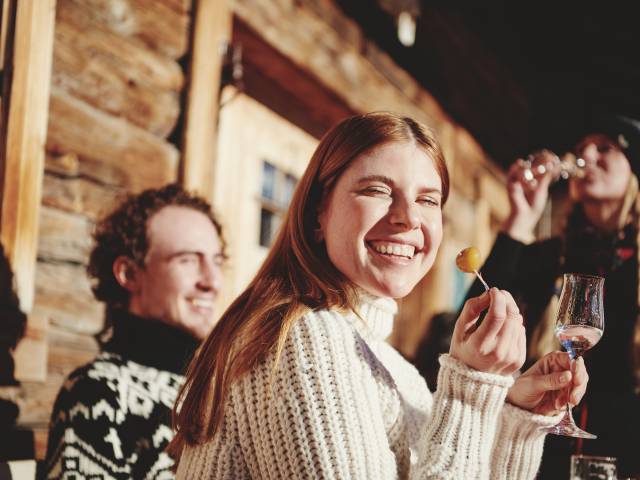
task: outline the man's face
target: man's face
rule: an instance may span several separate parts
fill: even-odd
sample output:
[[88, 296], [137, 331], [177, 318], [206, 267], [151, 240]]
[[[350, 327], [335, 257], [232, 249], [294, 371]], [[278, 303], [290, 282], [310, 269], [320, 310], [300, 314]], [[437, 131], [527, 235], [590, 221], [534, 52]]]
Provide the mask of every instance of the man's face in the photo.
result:
[[205, 339], [215, 323], [214, 302], [221, 288], [222, 277], [221, 266], [223, 258], [221, 248], [221, 242], [216, 229], [209, 218], [203, 213], [187, 207], [175, 206], [167, 206], [152, 216], [147, 223], [148, 251], [143, 268], [136, 268], [135, 279], [130, 290], [129, 312], [145, 318], [152, 318], [181, 329], [200, 339]]
[[576, 155], [585, 159], [584, 178], [572, 178], [570, 185], [570, 195], [574, 200], [586, 202], [616, 200], [620, 199], [625, 195], [631, 174], [631, 170], [629, 162], [619, 145], [606, 135], [602, 134], [591, 134], [583, 138], [576, 147]]

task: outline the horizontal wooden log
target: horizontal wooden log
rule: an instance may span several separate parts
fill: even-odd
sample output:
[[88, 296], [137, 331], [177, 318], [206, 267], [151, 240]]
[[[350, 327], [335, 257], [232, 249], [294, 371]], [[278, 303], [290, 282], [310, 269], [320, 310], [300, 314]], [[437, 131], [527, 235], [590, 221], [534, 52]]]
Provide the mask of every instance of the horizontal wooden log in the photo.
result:
[[[82, 48], [84, 52], [90, 52], [96, 57], [90, 61], [100, 62], [118, 71], [120, 75], [129, 79], [137, 84], [151, 86], [161, 89], [179, 91], [184, 83], [184, 75], [180, 66], [177, 62], [153, 51], [134, 39], [113, 32], [91, 18], [92, 12], [76, 0], [59, 0], [56, 19], [56, 32], [59, 24], [63, 29], [57, 39], [69, 39], [83, 42]], [[86, 58], [87, 53], [82, 56]]]
[[85, 22], [92, 22], [117, 33], [122, 36], [138, 40], [153, 49], [171, 58], [177, 59], [181, 57], [187, 52], [189, 41], [190, 7], [190, 1], [186, 0], [60, 0], [58, 4], [58, 11], [66, 15], [68, 11], [73, 11], [73, 15]]
[[86, 49], [83, 38], [90, 34], [78, 31], [62, 22], [56, 26], [56, 39], [53, 64], [52, 84], [104, 111], [122, 117], [164, 139], [173, 130], [180, 112], [179, 94], [171, 90], [164, 90], [132, 80], [129, 71], [125, 72], [113, 66], [113, 62], [108, 62], [104, 56], [97, 55], [95, 50]]
[[[68, 330], [63, 327], [51, 324], [47, 332], [49, 344], [53, 350], [50, 356], [50, 372], [66, 375], [73, 369], [77, 368], [78, 362], [88, 357], [97, 355], [99, 351], [98, 343], [93, 335], [78, 333]], [[78, 359], [67, 360], [80, 351]], [[70, 355], [64, 355], [65, 350]], [[59, 356], [58, 352], [62, 353]]]
[[93, 335], [100, 331], [103, 325], [103, 305], [94, 298], [84, 266], [65, 263], [50, 263], [40, 261], [37, 266], [36, 275], [36, 292], [34, 310], [48, 318], [50, 323], [64, 328], [72, 332]]
[[11, 401], [18, 405], [20, 412], [17, 421], [17, 425], [28, 428], [47, 428], [48, 426], [53, 404], [60, 388], [64, 380], [63, 376], [49, 374], [45, 382], [24, 382], [18, 387], [0, 387], [0, 397]]
[[91, 232], [94, 224], [84, 216], [76, 213], [71, 213], [55, 208], [44, 206], [41, 209], [38, 251], [38, 258], [44, 261], [69, 262], [86, 265], [88, 261], [89, 252], [91, 245]]
[[52, 155], [75, 153], [80, 159], [79, 167], [82, 174], [106, 184], [123, 188], [128, 191], [137, 192], [145, 188], [156, 187], [176, 180], [179, 152], [173, 145], [126, 121], [103, 112], [55, 87], [52, 87], [47, 142], [47, 148]]
[[[86, 215], [89, 219], [94, 221], [102, 217], [113, 209], [125, 193], [123, 189], [101, 184], [86, 178], [80, 177], [72, 178], [49, 174], [44, 175], [42, 203], [47, 206], [54, 207], [66, 211]], [[47, 170], [50, 164], [47, 163]]]
[[66, 377], [75, 369], [88, 363], [93, 360], [99, 351], [96, 341], [90, 336], [72, 333], [58, 327], [49, 326], [49, 336], [48, 375], [40, 381], [24, 380], [19, 387], [0, 387], [0, 398], [11, 400], [19, 406], [21, 412], [16, 425], [34, 430], [36, 444], [35, 453], [36, 459], [43, 459], [46, 452], [46, 444], [48, 427], [51, 413], [55, 399]]
[[[153, 53], [115, 34], [95, 29], [87, 30], [60, 17], [56, 26], [52, 78], [53, 85], [98, 108], [116, 116], [120, 116], [162, 138], [166, 138], [175, 126], [180, 110], [178, 89], [182, 86], [180, 68], [174, 61]], [[164, 78], [153, 74], [158, 71], [165, 74]], [[124, 50], [128, 51], [127, 56], [123, 56]]]
[[171, 58], [180, 58], [187, 52], [189, 45], [189, 31], [191, 16], [189, 12], [180, 13], [175, 11], [168, 3], [151, 0], [131, 0], [132, 10], [135, 16], [136, 31], [134, 35], [151, 47], [163, 53]]
[[73, 152], [57, 155], [59, 154], [50, 154], [48, 151], [45, 158], [45, 172], [72, 177], [77, 177], [80, 172], [80, 161], [77, 155]]

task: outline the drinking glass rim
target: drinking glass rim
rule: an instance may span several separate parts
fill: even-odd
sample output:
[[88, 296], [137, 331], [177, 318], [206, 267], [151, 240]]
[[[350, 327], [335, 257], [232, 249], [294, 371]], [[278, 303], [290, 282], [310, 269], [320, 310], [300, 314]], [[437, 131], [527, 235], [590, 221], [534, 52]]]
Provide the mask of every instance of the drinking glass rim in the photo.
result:
[[586, 459], [601, 460], [617, 462], [617, 457], [599, 456], [592, 455], [578, 454], [572, 454], [571, 457], [573, 459]]
[[605, 277], [603, 276], [591, 274], [577, 273], [572, 272], [568, 272], [563, 274], [563, 276], [570, 276], [587, 278], [600, 279], [604, 279]]

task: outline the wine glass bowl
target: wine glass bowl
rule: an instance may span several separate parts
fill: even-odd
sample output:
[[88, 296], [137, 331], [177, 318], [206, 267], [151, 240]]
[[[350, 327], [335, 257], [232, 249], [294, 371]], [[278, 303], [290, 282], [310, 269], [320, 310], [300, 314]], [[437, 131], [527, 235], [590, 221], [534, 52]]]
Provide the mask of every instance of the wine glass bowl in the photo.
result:
[[[598, 276], [570, 273], [566, 273], [564, 277], [557, 316], [555, 333], [557, 338], [568, 353], [570, 357], [572, 372], [574, 360], [582, 355], [587, 350], [593, 347], [600, 339], [604, 331], [603, 287], [604, 278]], [[575, 425], [571, 412], [571, 406], [568, 402], [563, 419], [556, 425], [545, 429], [548, 433], [592, 439], [596, 438], [596, 436], [584, 431]]]
[[570, 153], [566, 153], [561, 157], [547, 149], [543, 149], [529, 154], [522, 162], [522, 178], [533, 187], [537, 184], [538, 178], [544, 175], [551, 171], [553, 182], [561, 179], [566, 180], [571, 177], [582, 178], [585, 173], [586, 161]]

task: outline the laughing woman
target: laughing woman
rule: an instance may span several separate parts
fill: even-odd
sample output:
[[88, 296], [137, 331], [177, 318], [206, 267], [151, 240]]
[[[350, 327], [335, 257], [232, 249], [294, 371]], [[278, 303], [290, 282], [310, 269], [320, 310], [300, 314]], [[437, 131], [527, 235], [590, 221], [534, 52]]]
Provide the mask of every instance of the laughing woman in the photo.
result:
[[[467, 302], [457, 322], [449, 354], [442, 356], [437, 390], [432, 394], [416, 370], [386, 343], [396, 310], [395, 298], [405, 297], [432, 267], [442, 238], [442, 208], [449, 193], [449, 178], [441, 149], [431, 133], [413, 120], [388, 113], [374, 113], [348, 118], [323, 137], [296, 191], [282, 229], [263, 266], [249, 286], [227, 310], [190, 367], [187, 381], [180, 395], [176, 415], [177, 434], [170, 449], [179, 460], [178, 478], [264, 479], [334, 478], [339, 479], [534, 478], [539, 463], [544, 434], [539, 427], [553, 425], [564, 401], [579, 402], [588, 378], [581, 362], [571, 375], [566, 355], [558, 352], [547, 355], [514, 382], [513, 376], [525, 359], [524, 329], [519, 311], [509, 293], [495, 289]], [[476, 321], [483, 310], [489, 311], [477, 329]]]

